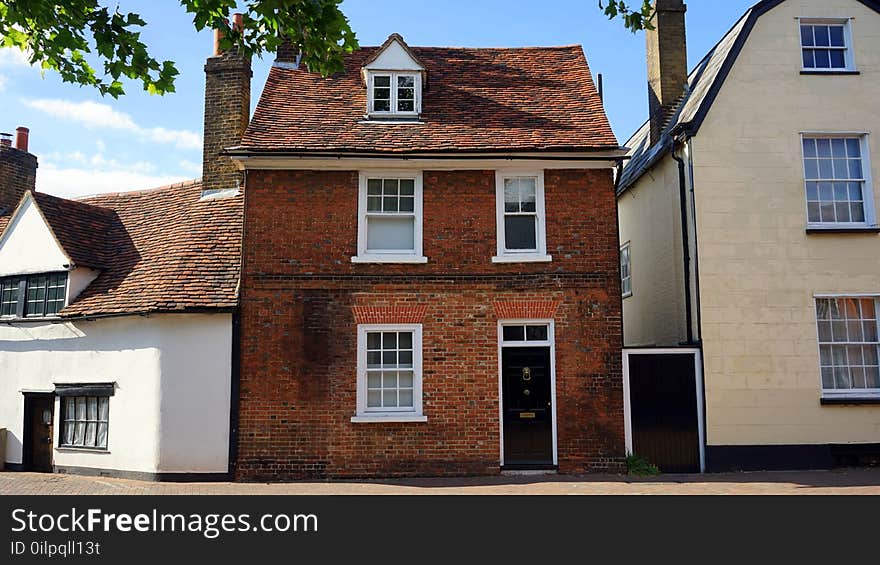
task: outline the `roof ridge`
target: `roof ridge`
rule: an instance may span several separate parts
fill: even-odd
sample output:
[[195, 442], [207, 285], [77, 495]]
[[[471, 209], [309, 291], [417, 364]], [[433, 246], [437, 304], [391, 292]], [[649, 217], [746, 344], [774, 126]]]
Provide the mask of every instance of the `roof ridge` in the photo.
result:
[[89, 204], [88, 200], [93, 199], [98, 199], [108, 197], [132, 196], [172, 189], [190, 187], [202, 183], [202, 178], [197, 178], [145, 189], [126, 191], [98, 193], [76, 197], [73, 201]]

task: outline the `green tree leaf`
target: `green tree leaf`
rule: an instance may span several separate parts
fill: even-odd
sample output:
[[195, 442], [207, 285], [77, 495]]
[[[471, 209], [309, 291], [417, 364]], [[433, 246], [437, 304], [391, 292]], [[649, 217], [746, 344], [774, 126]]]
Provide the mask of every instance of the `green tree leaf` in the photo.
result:
[[[138, 83], [148, 92], [159, 95], [174, 91], [174, 82], [179, 73], [172, 61], [158, 61], [141, 38], [141, 30], [148, 24], [138, 13], [121, 13], [117, 7], [110, 9], [110, 0], [66, 0], [59, 2], [44, 0], [0, 0], [0, 48], [17, 48], [27, 53], [30, 62], [49, 72], [56, 72], [65, 82], [96, 88], [101, 94], [117, 98], [125, 93], [122, 78]], [[183, 10], [191, 16], [195, 30], [214, 28], [224, 31], [223, 49], [237, 48], [244, 55], [261, 57], [276, 52], [284, 43], [302, 55], [302, 62], [312, 71], [327, 75], [343, 69], [343, 55], [359, 47], [356, 37], [339, 6], [342, 0], [251, 0], [247, 3], [242, 30], [230, 29], [229, 17], [237, 7], [237, 0], [179, 0]], [[101, 75], [92, 65], [101, 67]]]

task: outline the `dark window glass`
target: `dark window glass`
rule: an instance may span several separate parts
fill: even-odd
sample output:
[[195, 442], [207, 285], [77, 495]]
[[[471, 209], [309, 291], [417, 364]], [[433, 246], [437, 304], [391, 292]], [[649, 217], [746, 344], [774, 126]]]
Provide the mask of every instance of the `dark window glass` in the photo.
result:
[[17, 308], [19, 300], [19, 290], [20, 278], [9, 278], [0, 281], [0, 316], [13, 316], [17, 314]]
[[548, 329], [546, 325], [542, 325], [538, 326], [526, 326], [526, 341], [546, 341], [548, 338]]
[[505, 245], [508, 250], [534, 250], [537, 248], [536, 237], [536, 220], [535, 216], [530, 215], [526, 216], [505, 216]]
[[504, 341], [524, 341], [525, 339], [523, 326], [502, 326], [502, 336]]

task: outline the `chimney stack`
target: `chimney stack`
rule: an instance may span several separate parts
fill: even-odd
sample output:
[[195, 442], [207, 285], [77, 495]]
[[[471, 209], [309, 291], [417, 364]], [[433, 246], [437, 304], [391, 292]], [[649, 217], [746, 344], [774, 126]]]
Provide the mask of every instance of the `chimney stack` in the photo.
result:
[[[203, 172], [202, 176], [203, 190], [219, 190], [236, 188], [240, 185], [241, 174], [229, 158], [220, 154], [227, 148], [238, 145], [249, 121], [251, 80], [252, 74], [250, 58], [239, 54], [236, 48], [224, 52], [219, 48], [223, 33], [215, 29], [214, 42], [214, 55], [208, 58], [205, 67], [206, 78], [205, 95], [203, 153]], [[234, 14], [232, 25], [237, 29], [242, 30], [243, 20], [242, 14]]]
[[655, 29], [646, 31], [648, 83], [649, 89], [649, 108], [651, 145], [656, 143], [660, 138], [677, 101], [685, 91], [687, 83], [687, 54], [685, 20], [686, 6], [683, 0], [655, 0], [656, 13], [652, 22]]
[[37, 158], [28, 152], [28, 129], [20, 126], [16, 131], [16, 138], [15, 147], [12, 147], [11, 134], [0, 134], [0, 215], [11, 212], [18, 204], [26, 191], [35, 189]]

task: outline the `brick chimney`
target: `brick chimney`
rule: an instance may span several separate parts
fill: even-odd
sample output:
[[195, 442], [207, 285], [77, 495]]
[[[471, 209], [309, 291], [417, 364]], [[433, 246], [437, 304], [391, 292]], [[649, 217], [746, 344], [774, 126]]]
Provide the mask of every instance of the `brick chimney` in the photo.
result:
[[36, 170], [38, 165], [36, 156], [28, 153], [28, 128], [20, 127], [16, 129], [16, 142], [13, 146], [10, 134], [0, 134], [0, 215], [11, 212], [17, 205], [26, 191], [35, 189]]
[[[229, 158], [220, 154], [226, 148], [238, 145], [249, 121], [251, 80], [252, 74], [250, 58], [240, 55], [235, 48], [223, 53], [220, 49], [221, 31], [215, 30], [213, 55], [207, 59], [205, 67], [206, 78], [204, 120], [203, 161], [203, 190], [217, 190], [234, 188], [240, 185], [241, 174]], [[234, 14], [233, 19], [233, 26], [240, 30], [242, 25], [242, 14]]]
[[656, 13], [652, 22], [655, 29], [646, 31], [648, 83], [649, 89], [649, 110], [652, 145], [658, 141], [677, 101], [685, 91], [687, 83], [687, 56], [685, 19], [686, 7], [683, 0], [655, 0]]

